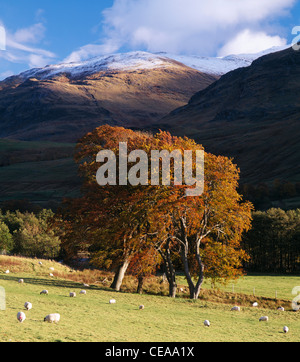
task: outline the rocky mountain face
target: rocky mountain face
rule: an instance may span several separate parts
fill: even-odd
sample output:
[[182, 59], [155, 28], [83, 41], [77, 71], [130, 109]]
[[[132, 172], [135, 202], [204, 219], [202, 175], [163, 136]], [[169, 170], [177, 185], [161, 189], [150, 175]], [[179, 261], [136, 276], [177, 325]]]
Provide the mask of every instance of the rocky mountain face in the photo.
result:
[[151, 125], [174, 109], [187, 103], [191, 96], [196, 92], [205, 88], [216, 80], [219, 76], [202, 73], [167, 57], [141, 52], [97, 58], [86, 62], [55, 65], [39, 69], [33, 69], [16, 76], [10, 77], [0, 83], [0, 138], [6, 138], [24, 140], [39, 140], [73, 142], [86, 133], [103, 124], [107, 124], [141, 128]]
[[224, 75], [217, 81], [205, 89], [195, 94], [190, 100], [188, 104], [173, 111], [159, 122], [156, 128], [168, 130], [177, 135], [184, 135], [194, 138], [205, 147], [207, 151], [232, 157], [241, 169], [243, 180], [249, 182], [263, 182], [270, 181], [276, 178], [294, 181], [299, 181], [300, 177], [299, 161], [300, 151], [300, 130], [299, 126], [300, 110], [299, 86], [300, 82], [300, 53], [292, 48], [266, 55], [254, 61], [251, 66], [235, 70]]

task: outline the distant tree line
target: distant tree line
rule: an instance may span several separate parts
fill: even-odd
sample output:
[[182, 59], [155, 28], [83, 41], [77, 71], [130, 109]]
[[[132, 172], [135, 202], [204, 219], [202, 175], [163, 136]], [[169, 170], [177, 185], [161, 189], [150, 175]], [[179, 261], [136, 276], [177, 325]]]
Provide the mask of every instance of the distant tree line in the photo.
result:
[[0, 211], [0, 252], [3, 254], [9, 254], [20, 255], [28, 257], [49, 258], [53, 259], [58, 257], [60, 252], [60, 239], [49, 226], [48, 221], [55, 214], [50, 210], [42, 210], [36, 214], [27, 212], [23, 213], [19, 211], [12, 212], [8, 211], [4, 212]]
[[[279, 208], [273, 208], [266, 211], [255, 211], [252, 215], [252, 227], [242, 238], [241, 246], [250, 257], [244, 265], [246, 272], [278, 273], [295, 274], [300, 272], [300, 209], [285, 211]], [[0, 253], [15, 255], [20, 255], [29, 257], [50, 258], [54, 259], [60, 257], [62, 253], [61, 241], [54, 230], [49, 226], [54, 214], [51, 210], [45, 210], [35, 213], [15, 211], [8, 211], [4, 212], [0, 210]], [[132, 263], [132, 267], [137, 275], [141, 275], [146, 271], [142, 268], [145, 257], [147, 258], [147, 254], [142, 253], [142, 258], [135, 258]], [[173, 260], [177, 271], [179, 271], [180, 262]], [[143, 270], [139, 274], [139, 268]], [[153, 260], [153, 255], [149, 260]]]
[[253, 213], [252, 229], [243, 236], [242, 247], [250, 255], [250, 259], [245, 266], [248, 271], [259, 272], [284, 273], [300, 273], [300, 209], [285, 211], [279, 208], [273, 208], [266, 211], [257, 211]]

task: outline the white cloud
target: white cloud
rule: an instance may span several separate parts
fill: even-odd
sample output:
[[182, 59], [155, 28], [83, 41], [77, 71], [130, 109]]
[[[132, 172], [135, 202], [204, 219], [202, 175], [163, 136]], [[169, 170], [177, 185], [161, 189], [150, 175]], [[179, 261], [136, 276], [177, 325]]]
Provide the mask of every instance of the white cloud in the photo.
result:
[[49, 51], [37, 46], [44, 38], [46, 29], [44, 25], [40, 22], [32, 25], [26, 28], [19, 29], [13, 33], [6, 29], [6, 51], [0, 52], [0, 57], [10, 62], [15, 63], [26, 63], [29, 68], [36, 67], [42, 67], [52, 62], [56, 56], [53, 52]]
[[69, 63], [74, 62], [78, 62], [84, 59], [86, 59], [100, 55], [113, 53], [119, 49], [119, 44], [115, 44], [112, 42], [105, 42], [107, 43], [101, 45], [93, 44], [89, 44], [80, 48], [80, 49], [73, 52], [64, 60], [64, 62]]
[[[275, 31], [270, 34], [272, 21], [275, 17], [287, 15], [297, 0], [184, 0], [115, 0], [113, 6], [103, 12], [104, 19], [103, 24], [107, 40], [103, 40], [103, 46], [93, 47], [89, 45], [83, 47], [73, 53], [71, 58], [79, 60], [85, 59], [91, 54], [100, 55], [109, 50], [112, 43], [114, 51], [123, 47], [133, 50], [163, 51], [180, 54], [211, 55], [216, 55], [221, 48], [245, 29], [250, 29], [252, 35], [261, 32], [275, 41], [274, 35]], [[265, 37], [264, 43], [268, 44]]]
[[45, 30], [46, 30], [43, 24], [42, 23], [38, 23], [26, 28], [20, 29], [15, 32], [12, 37], [16, 42], [27, 43], [38, 43], [44, 38]]
[[245, 29], [223, 46], [220, 50], [218, 54], [220, 56], [224, 56], [232, 54], [248, 54], [257, 53], [270, 48], [280, 46], [285, 46], [287, 43], [286, 39], [284, 39], [278, 36], [270, 36], [263, 32], [254, 32], [248, 29]]

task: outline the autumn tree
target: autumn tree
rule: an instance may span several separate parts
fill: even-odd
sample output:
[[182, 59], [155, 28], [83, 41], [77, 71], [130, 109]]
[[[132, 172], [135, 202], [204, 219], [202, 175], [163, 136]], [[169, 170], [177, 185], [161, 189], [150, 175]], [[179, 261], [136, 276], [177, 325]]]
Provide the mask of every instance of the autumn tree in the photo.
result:
[[146, 238], [141, 246], [140, 251], [135, 254], [132, 259], [129, 266], [128, 271], [129, 274], [136, 277], [138, 282], [137, 289], [137, 293], [142, 294], [143, 290], [144, 281], [156, 273], [156, 268], [161, 262], [160, 256], [155, 248], [152, 243], [149, 243]]
[[[102, 126], [82, 138], [77, 145], [76, 159], [80, 173], [83, 178], [82, 198], [72, 201], [67, 208], [69, 235], [72, 235], [72, 228], [79, 229], [74, 233], [79, 241], [81, 235], [86, 235], [88, 248], [93, 252], [92, 259], [96, 266], [110, 268], [115, 271], [115, 277], [112, 287], [119, 290], [126, 271], [131, 264], [137, 275], [143, 276], [152, 257], [155, 266], [154, 250], [160, 255], [164, 263], [170, 287], [170, 296], [176, 296], [176, 276], [173, 262], [175, 255], [180, 255], [184, 272], [189, 286], [191, 299], [198, 298], [205, 275], [211, 278], [229, 279], [238, 275], [243, 260], [247, 257], [240, 247], [241, 234], [250, 227], [251, 213], [251, 203], [241, 203], [241, 197], [237, 192], [239, 172], [235, 165], [228, 158], [205, 153], [205, 180], [202, 191], [201, 185], [192, 186], [186, 179], [197, 179], [197, 163], [191, 163], [190, 175], [186, 173], [186, 162], [180, 170], [187, 151], [193, 153], [204, 152], [203, 147], [191, 139], [171, 136], [168, 132], [160, 132], [153, 136], [117, 127]], [[128, 153], [141, 149], [144, 153], [139, 160], [129, 159], [128, 172], [134, 176], [135, 184], [129, 183], [119, 171], [119, 164], [122, 160], [120, 153], [120, 142], [126, 142]], [[104, 149], [115, 154], [112, 165], [115, 169], [115, 174], [111, 175], [109, 167], [102, 176], [107, 178], [107, 184], [102, 186], [96, 182], [99, 169], [99, 161], [97, 156]], [[72, 249], [72, 238], [65, 238], [62, 243], [67, 251]], [[155, 166], [151, 163], [142, 163], [143, 156], [152, 161], [153, 151], [157, 152]], [[76, 221], [72, 223], [72, 213]], [[163, 156], [167, 153], [167, 162]]]
[[[248, 257], [241, 248], [240, 244], [242, 233], [250, 228], [252, 204], [248, 202], [242, 202], [242, 197], [237, 192], [239, 176], [239, 171], [229, 158], [205, 153], [205, 176], [204, 189], [201, 195], [190, 197], [185, 196], [187, 185], [169, 187], [161, 196], [152, 215], [164, 215], [164, 223], [154, 217], [152, 222], [153, 233], [155, 229], [160, 238], [164, 235], [163, 249], [165, 254], [165, 260], [171, 260], [170, 255], [179, 250], [183, 268], [188, 283], [191, 299], [198, 298], [205, 276], [215, 281], [226, 280], [237, 277], [242, 274], [241, 265]], [[161, 148], [185, 150], [202, 150], [201, 146], [186, 138], [173, 137], [168, 134], [162, 132], [156, 136], [156, 145]], [[172, 270], [172, 265], [167, 269], [170, 273], [168, 280], [172, 278], [173, 288], [176, 284]]]
[[[129, 185], [100, 185], [95, 181], [99, 165], [96, 161], [97, 154], [103, 150], [108, 150], [116, 155], [117, 162], [119, 162], [119, 142], [127, 142], [129, 152], [138, 145], [141, 147], [146, 144], [151, 136], [145, 133], [137, 132], [118, 127], [102, 126], [82, 138], [77, 145], [75, 160], [79, 166], [79, 172], [83, 180], [82, 193], [82, 198], [65, 201], [61, 209], [57, 215], [56, 222], [64, 226], [65, 232], [62, 236], [62, 246], [68, 255], [74, 255], [83, 248], [92, 252], [92, 263], [99, 268], [105, 268], [116, 273], [111, 287], [119, 291], [123, 279], [133, 257], [137, 254], [142, 255], [141, 250], [144, 246], [144, 241], [148, 231], [147, 216], [155, 200], [154, 193], [145, 192], [148, 187], [136, 187]], [[116, 178], [120, 179], [118, 163], [116, 163]], [[84, 240], [81, 235], [85, 235]]]

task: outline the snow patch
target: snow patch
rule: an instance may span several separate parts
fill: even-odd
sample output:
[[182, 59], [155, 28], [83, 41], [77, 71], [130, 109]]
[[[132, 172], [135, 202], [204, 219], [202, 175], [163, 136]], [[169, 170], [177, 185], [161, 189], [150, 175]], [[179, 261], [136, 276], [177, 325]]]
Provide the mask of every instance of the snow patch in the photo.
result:
[[221, 76], [229, 72], [238, 68], [250, 66], [253, 61], [264, 55], [285, 49], [289, 46], [284, 47], [275, 47], [256, 54], [249, 54], [231, 55], [224, 57], [210, 57], [194, 56], [178, 55], [161, 52], [157, 53], [152, 53], [141, 51], [115, 54], [97, 57], [82, 62], [66, 63], [50, 65], [43, 68], [37, 68], [29, 70], [19, 75], [25, 79], [35, 77], [42, 80], [47, 79], [59, 74], [67, 73], [74, 77], [79, 77], [82, 75], [89, 75], [103, 71], [119, 71], [148, 69], [152, 69], [171, 66], [173, 65], [174, 60], [199, 71], [212, 75]]
[[253, 62], [255, 60], [267, 54], [283, 50], [288, 48], [290, 46], [284, 46], [282, 47], [274, 47], [255, 54], [246, 54], [230, 55], [223, 57], [214, 57], [192, 56], [178, 55], [165, 53], [161, 52], [156, 54], [165, 56], [171, 59], [175, 60], [204, 73], [221, 76], [229, 72], [239, 68], [246, 67], [250, 66]]

